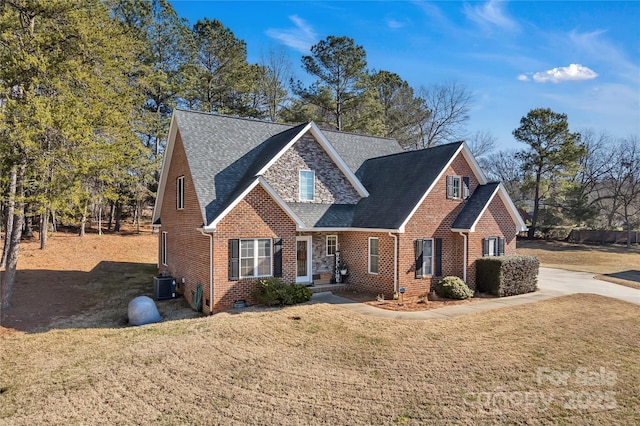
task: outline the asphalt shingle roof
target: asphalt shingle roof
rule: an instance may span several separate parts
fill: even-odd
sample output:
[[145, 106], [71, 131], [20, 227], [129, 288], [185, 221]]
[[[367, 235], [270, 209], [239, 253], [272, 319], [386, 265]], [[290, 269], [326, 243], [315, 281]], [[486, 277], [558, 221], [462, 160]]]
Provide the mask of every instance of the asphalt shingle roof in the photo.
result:
[[[395, 140], [327, 130], [320, 130], [329, 142], [366, 188], [370, 195], [355, 205], [334, 205], [289, 203], [289, 207], [308, 227], [344, 227], [398, 229], [458, 149], [462, 142], [438, 146], [424, 150], [404, 152]], [[174, 114], [203, 214], [208, 225], [247, 188], [255, 181], [257, 173], [299, 133], [307, 123], [296, 126], [175, 109]]]
[[356, 205], [338, 204], [297, 203], [286, 203], [304, 224], [309, 227], [327, 227], [331, 228], [338, 227], [347, 227], [351, 226], [356, 208]]
[[499, 187], [499, 182], [492, 182], [479, 186], [468, 199], [452, 225], [452, 229], [465, 230], [470, 230], [478, 220], [480, 215], [483, 211]]
[[398, 229], [461, 146], [462, 142], [458, 142], [416, 151], [411, 151], [367, 160], [359, 170], [357, 176], [371, 195], [359, 201], [352, 226], [360, 228]]

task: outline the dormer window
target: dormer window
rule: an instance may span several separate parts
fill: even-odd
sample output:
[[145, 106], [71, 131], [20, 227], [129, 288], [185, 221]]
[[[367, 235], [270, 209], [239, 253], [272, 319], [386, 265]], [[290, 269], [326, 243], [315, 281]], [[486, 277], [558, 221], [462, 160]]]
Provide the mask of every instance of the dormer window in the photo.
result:
[[470, 193], [469, 188], [469, 177], [465, 176], [447, 176], [447, 199], [464, 199], [468, 198]]
[[314, 191], [315, 173], [314, 171], [302, 170], [299, 175], [299, 201], [314, 201], [315, 195]]

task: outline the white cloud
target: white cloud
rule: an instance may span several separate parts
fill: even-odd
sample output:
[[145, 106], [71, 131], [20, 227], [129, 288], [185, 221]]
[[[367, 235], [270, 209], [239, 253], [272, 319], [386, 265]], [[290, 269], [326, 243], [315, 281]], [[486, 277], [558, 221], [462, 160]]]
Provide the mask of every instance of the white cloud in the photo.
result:
[[407, 25], [407, 21], [401, 21], [394, 19], [387, 19], [386, 23], [389, 28], [392, 29], [399, 29], [404, 27]]
[[524, 74], [521, 74], [517, 76], [517, 79], [520, 81], [530, 81], [529, 77], [528, 76]]
[[283, 44], [305, 54], [309, 53], [310, 47], [316, 43], [317, 43], [317, 35], [311, 26], [304, 20], [296, 15], [293, 15], [288, 18], [294, 23], [295, 27], [287, 29], [268, 29], [266, 32], [267, 35], [277, 40]]
[[571, 64], [566, 67], [560, 67], [545, 71], [533, 74], [533, 81], [540, 83], [558, 83], [568, 81], [590, 80], [599, 77], [597, 73], [587, 67], [577, 64]]
[[503, 30], [510, 31], [517, 31], [519, 27], [518, 23], [507, 15], [504, 9], [505, 2], [503, 1], [491, 0], [483, 4], [477, 6], [473, 6], [467, 3], [464, 7], [464, 13], [468, 18], [482, 26], [487, 27], [496, 27]]

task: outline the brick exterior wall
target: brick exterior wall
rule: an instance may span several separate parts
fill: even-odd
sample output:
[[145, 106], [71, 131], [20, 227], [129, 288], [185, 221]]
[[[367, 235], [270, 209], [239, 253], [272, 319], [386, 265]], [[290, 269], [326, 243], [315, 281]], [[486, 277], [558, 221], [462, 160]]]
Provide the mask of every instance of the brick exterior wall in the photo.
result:
[[[394, 256], [394, 239], [386, 233], [352, 232], [339, 233], [339, 238], [341, 258], [348, 264], [347, 286], [351, 288], [371, 294], [384, 294], [388, 298], [392, 296], [393, 292]], [[368, 273], [369, 263], [369, 237], [378, 237], [379, 269], [377, 275]]]
[[[249, 278], [229, 281], [229, 239], [282, 238], [283, 281], [295, 282], [296, 270], [296, 235], [312, 235], [313, 259], [313, 273], [332, 272], [333, 256], [326, 257], [326, 234], [337, 234], [342, 259], [348, 263], [348, 285], [358, 290], [374, 294], [383, 294], [388, 298], [393, 295], [394, 257], [394, 237], [382, 232], [297, 233], [295, 224], [262, 187], [257, 186], [219, 223], [213, 237], [214, 275], [213, 279], [214, 295], [209, 295], [209, 236], [202, 235], [197, 229], [202, 223], [202, 216], [179, 133], [176, 138], [162, 208], [160, 243], [163, 231], [167, 231], [167, 266], [159, 264], [160, 273], [166, 269], [180, 283], [183, 277], [186, 283], [178, 288], [190, 303], [197, 284], [203, 287], [203, 309], [205, 313], [231, 307], [238, 299], [253, 303], [251, 294], [255, 287], [255, 279]], [[442, 274], [463, 277], [463, 237], [449, 229], [466, 201], [446, 199], [446, 175], [470, 176], [470, 193], [477, 188], [478, 182], [463, 155], [458, 155], [405, 227], [405, 233], [398, 234], [398, 287], [405, 287], [407, 296], [423, 295], [429, 292], [435, 282], [435, 277], [415, 278], [415, 239], [442, 238]], [[317, 189], [323, 184], [327, 185], [327, 192], [337, 202], [354, 202], [357, 194], [325, 153], [326, 158], [316, 151], [322, 149], [315, 140], [307, 136], [269, 169], [271, 185], [278, 191], [284, 190], [285, 178], [297, 183], [299, 167], [308, 167], [310, 162], [316, 172], [316, 195], [323, 193]], [[505, 236], [505, 254], [515, 254], [516, 238], [515, 225], [500, 197], [496, 196], [481, 218], [474, 233], [469, 234], [468, 243], [467, 284], [475, 288], [475, 260], [482, 255], [482, 238]], [[368, 273], [369, 237], [377, 237], [379, 244], [379, 270], [377, 274]], [[176, 178], [184, 176], [185, 209], [176, 209]], [[325, 172], [329, 175], [340, 175], [339, 182], [324, 181]], [[288, 180], [288, 188], [295, 187], [296, 201], [298, 188]], [[344, 185], [348, 185], [349, 191], [344, 190]], [[328, 188], [343, 188], [335, 191]]]
[[483, 247], [483, 238], [505, 236], [505, 255], [516, 255], [516, 225], [508, 212], [507, 208], [499, 195], [496, 195], [480, 219], [476, 227], [476, 232], [469, 234], [468, 252], [467, 280], [475, 290], [476, 259], [482, 257]]
[[299, 171], [304, 170], [315, 171], [315, 198], [312, 203], [337, 204], [355, 204], [359, 201], [360, 197], [346, 177], [311, 134], [307, 133], [288, 150], [265, 172], [263, 177], [285, 202], [299, 202]]
[[228, 308], [232, 306], [237, 300], [245, 300], [249, 303], [253, 303], [251, 294], [255, 288], [255, 278], [242, 278], [238, 281], [229, 281], [228, 267], [229, 263], [229, 239], [282, 238], [283, 242], [282, 249], [283, 280], [287, 282], [295, 282], [296, 269], [296, 254], [295, 249], [296, 225], [289, 217], [261, 186], [257, 186], [230, 212], [219, 223], [214, 234], [214, 291], [213, 306], [214, 310]]
[[[204, 304], [204, 300], [209, 298], [209, 254], [210, 246], [209, 237], [202, 234], [196, 229], [204, 223], [180, 135], [178, 131], [176, 138], [170, 166], [168, 172], [167, 183], [163, 199], [161, 214], [161, 225], [159, 235], [159, 273], [166, 271], [176, 278], [178, 290], [191, 304], [193, 292], [199, 284], [203, 288], [203, 310], [208, 313], [208, 309]], [[177, 178], [184, 175], [184, 209], [177, 210], [177, 193], [176, 186]], [[163, 232], [167, 232], [167, 265], [162, 265], [160, 254]], [[185, 279], [185, 285], [180, 282]]]
[[446, 175], [469, 176], [469, 189], [471, 195], [479, 184], [470, 167], [462, 154], [458, 154], [439, 181], [434, 186], [429, 194], [407, 224], [405, 228], [405, 233], [399, 235], [399, 286], [405, 288], [407, 296], [417, 296], [427, 294], [437, 281], [437, 277], [427, 276], [420, 278], [415, 278], [415, 239], [442, 238], [442, 276], [452, 275], [462, 277], [463, 251], [463, 237], [451, 231], [451, 226], [462, 209], [465, 201], [461, 199], [447, 199], [446, 192]]

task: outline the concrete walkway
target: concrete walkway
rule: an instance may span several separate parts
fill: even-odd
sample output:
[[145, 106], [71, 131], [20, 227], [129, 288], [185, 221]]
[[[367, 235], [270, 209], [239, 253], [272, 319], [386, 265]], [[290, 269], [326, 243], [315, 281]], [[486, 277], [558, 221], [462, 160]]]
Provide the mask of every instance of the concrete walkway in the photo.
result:
[[364, 315], [390, 319], [415, 320], [428, 320], [453, 318], [473, 313], [482, 312], [503, 307], [512, 306], [535, 302], [569, 294], [582, 293], [592, 293], [624, 300], [640, 305], [640, 290], [634, 289], [603, 281], [594, 279], [593, 274], [546, 268], [540, 268], [538, 284], [539, 290], [535, 292], [511, 297], [489, 299], [472, 302], [467, 304], [450, 306], [431, 310], [406, 312], [388, 310], [353, 301], [333, 294], [329, 292], [317, 293], [312, 296], [312, 301], [337, 305], [345, 309]]

